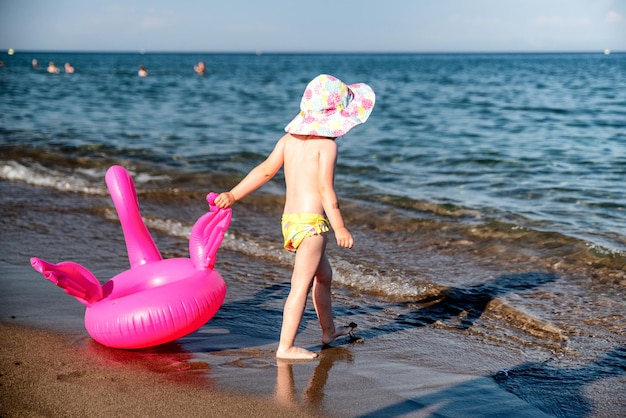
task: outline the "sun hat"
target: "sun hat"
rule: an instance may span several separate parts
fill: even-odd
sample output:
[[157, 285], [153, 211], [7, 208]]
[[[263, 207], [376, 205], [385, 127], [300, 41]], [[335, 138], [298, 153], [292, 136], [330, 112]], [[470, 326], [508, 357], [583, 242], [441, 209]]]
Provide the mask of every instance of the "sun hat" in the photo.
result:
[[322, 74], [316, 77], [307, 85], [300, 103], [300, 113], [284, 128], [287, 133], [306, 135], [315, 135], [335, 138], [344, 135], [355, 126], [365, 122], [371, 113], [375, 103], [375, 94], [372, 88], [366, 84], [362, 83], [347, 85], [332, 75]]

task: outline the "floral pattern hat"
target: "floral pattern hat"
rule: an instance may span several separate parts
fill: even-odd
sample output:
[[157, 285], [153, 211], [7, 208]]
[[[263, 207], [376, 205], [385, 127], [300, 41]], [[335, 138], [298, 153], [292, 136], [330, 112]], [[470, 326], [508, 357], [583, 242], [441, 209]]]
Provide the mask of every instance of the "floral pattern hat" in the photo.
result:
[[300, 103], [300, 113], [284, 128], [287, 133], [306, 135], [315, 135], [336, 138], [344, 135], [355, 126], [365, 122], [371, 113], [375, 103], [375, 94], [371, 87], [363, 83], [347, 85], [335, 77], [327, 74], [321, 74], [313, 79], [307, 86]]

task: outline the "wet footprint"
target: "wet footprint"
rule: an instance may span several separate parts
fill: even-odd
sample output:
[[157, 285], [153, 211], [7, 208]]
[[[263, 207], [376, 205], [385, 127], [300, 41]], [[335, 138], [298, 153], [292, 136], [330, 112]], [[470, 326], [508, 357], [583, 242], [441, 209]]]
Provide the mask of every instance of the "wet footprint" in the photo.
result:
[[70, 381], [68, 382], [79, 380], [87, 375], [89, 373], [85, 370], [79, 370], [81, 371], [76, 371], [68, 373], [60, 374], [57, 375], [57, 380], [62, 381]]

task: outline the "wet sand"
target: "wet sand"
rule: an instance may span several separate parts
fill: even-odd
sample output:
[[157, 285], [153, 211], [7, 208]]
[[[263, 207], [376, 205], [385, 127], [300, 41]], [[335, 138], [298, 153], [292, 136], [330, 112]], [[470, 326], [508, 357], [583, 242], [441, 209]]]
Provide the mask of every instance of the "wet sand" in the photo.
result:
[[[531, 402], [513, 394], [493, 376], [521, 359], [507, 348], [483, 350], [475, 340], [452, 337], [447, 330], [429, 326], [416, 329], [411, 349], [394, 343], [393, 334], [370, 339], [360, 343], [342, 339], [326, 350], [316, 344], [317, 330], [312, 326], [305, 328], [299, 336], [300, 343], [321, 353], [319, 360], [303, 363], [280, 362], [275, 359], [275, 341], [243, 332], [226, 319], [236, 301], [227, 298], [224, 316], [211, 321], [197, 332], [173, 343], [145, 350], [116, 350], [101, 346], [88, 336], [82, 325], [82, 306], [43, 279], [29, 267], [0, 263], [0, 348], [1, 352], [0, 415], [4, 417], [39, 416], [260, 416], [333, 416], [342, 417], [407, 416], [499, 416], [534, 417], [551, 416], [551, 394], [529, 393]], [[617, 416], [626, 406], [622, 395], [626, 377], [622, 376], [601, 376], [590, 384], [576, 386], [576, 397], [584, 396], [586, 408], [574, 416]], [[260, 321], [264, 311], [258, 311]]]
[[39, 330], [0, 323], [1, 366], [0, 387], [0, 415], [4, 417], [33, 417], [46, 416], [69, 417], [130, 416], [134, 417], [211, 416], [235, 417], [248, 416], [303, 417], [312, 416], [296, 408], [284, 407], [267, 398], [226, 393], [214, 390], [197, 382], [178, 383], [170, 379], [171, 374], [166, 371], [143, 371], [132, 365], [120, 365], [104, 358], [91, 355], [73, 346], [71, 338]]

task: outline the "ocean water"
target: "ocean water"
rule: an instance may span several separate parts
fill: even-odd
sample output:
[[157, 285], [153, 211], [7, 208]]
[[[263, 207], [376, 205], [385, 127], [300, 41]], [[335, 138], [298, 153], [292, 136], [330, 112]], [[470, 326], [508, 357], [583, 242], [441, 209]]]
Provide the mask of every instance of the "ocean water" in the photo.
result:
[[[190, 226], [205, 209], [205, 193], [229, 189], [270, 152], [288, 122], [296, 115], [304, 86], [317, 74], [330, 73], [349, 83], [368, 82], [377, 94], [377, 104], [368, 122], [340, 138], [336, 185], [346, 222], [357, 242], [352, 252], [329, 246], [339, 316], [358, 318], [362, 336], [369, 340], [388, 335], [400, 337], [412, 328], [435, 327], [494, 348], [504, 346], [520, 352], [520, 365], [532, 359], [543, 367], [518, 367], [493, 377], [519, 397], [530, 396], [524, 385], [540, 378], [551, 379], [561, 366], [592, 370], [589, 379], [624, 374], [626, 330], [626, 194], [622, 193], [626, 164], [626, 54], [333, 54], [123, 54], [19, 52], [4, 58], [0, 73], [0, 175], [3, 261], [15, 263], [34, 255], [55, 262], [72, 258], [91, 268], [102, 281], [127, 267], [124, 244], [104, 180], [104, 172], [113, 164], [125, 165], [134, 176], [145, 221], [165, 256], [183, 255]], [[274, 286], [286, 289], [292, 256], [282, 250], [279, 222], [284, 191], [281, 175], [235, 206], [233, 221], [217, 265], [233, 292], [253, 292]], [[47, 74], [47, 62], [72, 63], [75, 74]], [[250, 313], [249, 309], [220, 311], [236, 322]], [[276, 323], [258, 324], [254, 332], [274, 336]], [[411, 355], [409, 337], [396, 347], [398, 357]], [[207, 73], [198, 77], [192, 66], [203, 59]], [[139, 64], [147, 66], [148, 77], [137, 77]], [[41, 66], [32, 68], [34, 57]]]
[[[341, 153], [337, 186], [344, 196], [374, 199], [405, 198], [416, 210], [434, 205], [464, 212], [464, 216], [510, 222], [515, 225], [560, 233], [618, 253], [626, 251], [626, 202], [619, 183], [626, 170], [626, 92], [624, 88], [626, 58], [623, 54], [461, 55], [274, 55], [43, 54], [25, 53], [7, 58], [0, 74], [2, 147], [5, 152], [44, 152], [66, 156], [68, 160], [99, 157], [128, 160], [162, 171], [242, 174], [268, 153], [287, 122], [297, 113], [301, 91], [313, 75], [327, 71], [350, 82], [367, 81], [378, 93], [378, 103], [370, 121], [341, 140]], [[44, 66], [50, 61], [71, 62], [77, 69], [75, 74], [48, 75]], [[199, 59], [207, 62], [207, 75], [196, 77], [191, 68]], [[138, 63], [146, 64], [150, 76], [144, 79], [136, 76]], [[31, 56], [39, 59], [40, 69], [30, 68]]]

